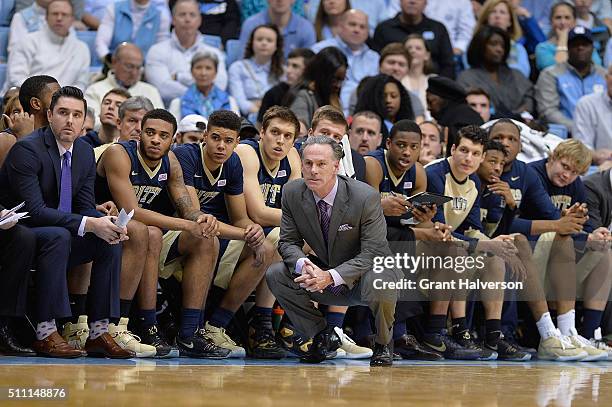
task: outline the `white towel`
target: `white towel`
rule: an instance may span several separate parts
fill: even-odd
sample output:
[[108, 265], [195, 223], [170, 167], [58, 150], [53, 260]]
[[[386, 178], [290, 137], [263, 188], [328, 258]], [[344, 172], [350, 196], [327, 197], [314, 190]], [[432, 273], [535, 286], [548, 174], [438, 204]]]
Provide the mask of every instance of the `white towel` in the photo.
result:
[[349, 177], [354, 177], [355, 172], [352, 161], [352, 154], [349, 139], [346, 133], [341, 140], [341, 144], [343, 148], [344, 153], [344, 157], [340, 161], [339, 174]]

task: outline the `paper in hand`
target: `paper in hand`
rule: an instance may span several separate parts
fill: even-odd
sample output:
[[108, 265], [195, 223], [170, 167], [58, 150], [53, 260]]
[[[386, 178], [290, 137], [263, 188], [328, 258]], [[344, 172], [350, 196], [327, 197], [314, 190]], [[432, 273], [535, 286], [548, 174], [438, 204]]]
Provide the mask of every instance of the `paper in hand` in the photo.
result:
[[134, 210], [133, 209], [130, 213], [126, 213], [124, 209], [122, 208], [119, 214], [115, 223], [116, 225], [117, 226], [122, 228], [127, 226], [128, 222], [130, 221], [134, 214]]
[[4, 216], [4, 217], [0, 218], [0, 226], [4, 225], [9, 223], [16, 222], [20, 219], [26, 216], [28, 212], [18, 213], [13, 213], [11, 212]]

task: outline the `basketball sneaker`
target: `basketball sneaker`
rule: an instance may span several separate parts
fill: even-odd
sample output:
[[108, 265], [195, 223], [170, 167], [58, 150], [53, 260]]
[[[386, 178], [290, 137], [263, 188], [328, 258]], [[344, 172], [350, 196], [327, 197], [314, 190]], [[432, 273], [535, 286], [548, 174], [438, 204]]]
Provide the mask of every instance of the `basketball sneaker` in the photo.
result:
[[156, 354], [156, 349], [154, 346], [141, 343], [141, 339], [137, 336], [128, 331], [128, 318], [121, 317], [117, 325], [110, 323], [108, 329], [111, 336], [122, 349], [131, 351], [139, 358], [154, 357]]
[[485, 342], [484, 347], [489, 350], [497, 353], [497, 360], [516, 361], [527, 361], [531, 359], [531, 353], [523, 351], [505, 339], [504, 335], [500, 331], [500, 335], [495, 345]]
[[141, 343], [147, 344], [152, 346], [156, 348], [156, 358], [174, 358], [179, 357], [179, 350], [175, 347], [168, 344], [165, 338], [160, 333], [157, 325], [151, 325], [148, 329], [144, 329], [139, 332], [140, 333]]
[[466, 349], [471, 349], [475, 351], [480, 353], [478, 360], [484, 361], [491, 360], [496, 360], [499, 354], [494, 350], [482, 346], [475, 341], [473, 339], [468, 329], [464, 331], [455, 333], [452, 338], [461, 346]]
[[577, 347], [566, 337], [562, 336], [559, 330], [555, 328], [555, 331], [551, 332], [549, 337], [544, 340], [541, 339], [539, 344], [537, 358], [541, 360], [568, 361], [578, 361], [582, 360], [588, 356], [587, 352]]
[[312, 338], [306, 338], [298, 334], [294, 329], [287, 321], [283, 319], [276, 335], [277, 343], [281, 344], [282, 347], [289, 352], [298, 357], [302, 357], [307, 354], [313, 342]]
[[204, 330], [205, 330], [207, 336], [213, 341], [216, 346], [230, 350], [229, 358], [243, 358], [246, 356], [246, 352], [244, 348], [236, 344], [226, 332], [227, 331], [223, 328], [216, 327], [206, 322]]
[[228, 358], [231, 352], [230, 350], [217, 346], [209, 336], [205, 329], [200, 329], [193, 334], [190, 338], [182, 338], [178, 334], [175, 340], [175, 344], [179, 351], [181, 357], [203, 358], [216, 359], [223, 359]]
[[67, 343], [72, 347], [79, 350], [84, 350], [85, 344], [89, 335], [90, 331], [88, 325], [88, 320], [87, 315], [79, 315], [77, 323], [73, 323], [69, 322], [64, 325], [63, 329], [62, 336]]
[[[340, 339], [342, 343], [341, 347], [335, 351], [337, 352], [336, 359], [344, 358], [342, 359], [363, 359], [370, 358], [373, 353], [372, 349], [360, 346], [357, 345], [349, 336], [344, 333], [342, 329], [338, 327], [334, 327], [334, 330]], [[338, 351], [342, 350], [344, 352], [338, 352]]]
[[464, 360], [476, 360], [483, 356], [480, 348], [468, 348], [463, 346], [444, 331], [442, 334], [425, 334], [424, 337], [423, 343], [427, 348], [437, 352], [442, 355], [445, 359]]
[[286, 353], [276, 340], [272, 331], [266, 324], [255, 326], [250, 323], [248, 333], [249, 351], [249, 355], [254, 358], [263, 359], [281, 359], [285, 357]]
[[580, 361], [584, 362], [589, 361], [593, 361], [608, 360], [608, 352], [604, 350], [594, 347], [589, 340], [579, 335], [575, 328], [571, 328], [569, 338], [572, 344], [578, 348], [586, 352], [588, 356]]

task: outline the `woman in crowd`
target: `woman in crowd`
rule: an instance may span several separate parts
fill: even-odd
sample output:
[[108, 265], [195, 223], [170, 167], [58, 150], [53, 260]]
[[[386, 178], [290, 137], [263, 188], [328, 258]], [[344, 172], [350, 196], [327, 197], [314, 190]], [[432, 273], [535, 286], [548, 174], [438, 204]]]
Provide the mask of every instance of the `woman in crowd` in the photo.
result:
[[507, 63], [509, 67], [519, 70], [527, 79], [530, 75], [531, 69], [528, 54], [525, 48], [519, 41], [522, 40], [523, 34], [519, 21], [509, 0], [487, 0], [484, 4], [478, 19], [474, 32], [478, 32], [486, 25], [497, 27], [505, 31], [509, 34], [511, 41], [511, 48]]
[[287, 104], [297, 117], [300, 122], [308, 129], [310, 125], [315, 110], [324, 105], [332, 105], [342, 110], [340, 99], [340, 90], [345, 79], [348, 63], [345, 55], [337, 47], [326, 47], [317, 53], [305, 68], [302, 81], [288, 93]]
[[[408, 50], [409, 58], [409, 70], [407, 75], [401, 81], [404, 86], [411, 92], [417, 95], [422, 105], [425, 107], [427, 106], [425, 97], [428, 84], [428, 78], [432, 76], [433, 68], [430, 52], [424, 39], [420, 34], [410, 34], [404, 42], [404, 46]], [[427, 111], [426, 118], [429, 119], [429, 114]]]
[[391, 76], [382, 74], [376, 76], [364, 79], [360, 85], [357, 103], [355, 110], [357, 112], [369, 110], [376, 113], [383, 118], [385, 126], [382, 126], [383, 137], [387, 135], [394, 123], [400, 120], [405, 119], [420, 121], [423, 117], [416, 118], [410, 100], [408, 92], [398, 80]]
[[317, 36], [317, 41], [321, 41], [327, 39], [332, 38], [338, 33], [340, 17], [345, 11], [350, 9], [351, 7], [349, 0], [322, 0], [319, 5], [314, 23], [316, 36]]
[[191, 72], [194, 82], [187, 90], [181, 99], [181, 118], [191, 114], [196, 114], [208, 118], [211, 113], [216, 110], [236, 110], [231, 101], [228, 93], [218, 88], [214, 83], [217, 74], [218, 58], [214, 53], [207, 52], [205, 53], [196, 53], [192, 59], [191, 64]]
[[240, 108], [240, 112], [252, 122], [256, 122], [258, 112], [261, 104], [261, 100], [268, 89], [278, 83], [283, 73], [283, 39], [275, 25], [269, 24], [257, 26], [251, 33], [245, 51], [244, 59], [237, 61], [230, 66], [229, 73], [229, 92], [236, 100]]
[[474, 36], [467, 50], [468, 60], [471, 68], [460, 73], [457, 81], [465, 88], [480, 87], [489, 94], [492, 106], [497, 116], [508, 116], [514, 114], [519, 114], [526, 111], [533, 114], [535, 105], [533, 84], [519, 71], [508, 66], [507, 62], [510, 51], [510, 38], [505, 30], [492, 26], [483, 26]]
[[[548, 40], [539, 44], [536, 48], [535, 54], [536, 58], [536, 66], [540, 71], [550, 66], [560, 63], [566, 62], [568, 58], [568, 48], [567, 43], [569, 31], [576, 26], [576, 11], [573, 5], [563, 2], [555, 4], [551, 9], [550, 18], [552, 28]], [[593, 50], [593, 54], [592, 61], [596, 64], [601, 65], [602, 61], [596, 50]]]

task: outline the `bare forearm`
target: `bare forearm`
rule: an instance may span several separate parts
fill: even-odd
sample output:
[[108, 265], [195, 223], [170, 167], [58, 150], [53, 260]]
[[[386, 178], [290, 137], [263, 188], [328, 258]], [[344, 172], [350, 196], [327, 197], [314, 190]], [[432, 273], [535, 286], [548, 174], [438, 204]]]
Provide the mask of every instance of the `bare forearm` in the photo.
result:
[[189, 230], [192, 224], [193, 223], [189, 220], [162, 215], [156, 212], [140, 208], [136, 208], [134, 215], [134, 219], [149, 226], [155, 226], [161, 229], [174, 230]]
[[557, 221], [553, 220], [532, 220], [531, 233], [533, 235], [538, 235], [543, 233], [552, 232], [557, 232]]

